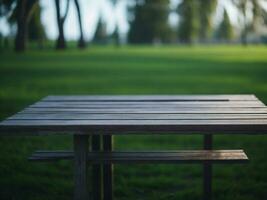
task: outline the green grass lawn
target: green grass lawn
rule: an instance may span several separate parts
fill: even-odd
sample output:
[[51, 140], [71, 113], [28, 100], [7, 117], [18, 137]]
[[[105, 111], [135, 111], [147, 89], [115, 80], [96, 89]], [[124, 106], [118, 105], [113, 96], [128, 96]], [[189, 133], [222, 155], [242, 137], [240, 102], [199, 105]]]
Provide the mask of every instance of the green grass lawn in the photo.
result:
[[[232, 46], [200, 47], [124, 47], [120, 48], [110, 47], [92, 47], [85, 51], [69, 50], [65, 52], [45, 51], [30, 51], [24, 54], [16, 54], [9, 52], [0, 52], [0, 120], [17, 112], [26, 106], [48, 95], [69, 94], [243, 94], [252, 93], [257, 95], [263, 102], [267, 103], [267, 47], [262, 46], [245, 48]], [[73, 167], [71, 162], [45, 163], [29, 163], [26, 158], [36, 149], [72, 149], [72, 136], [43, 136], [41, 137], [0, 137], [0, 200], [49, 200], [72, 199], [73, 187]], [[191, 200], [202, 199], [202, 169], [200, 165], [123, 165], [115, 167], [115, 186], [114, 193], [117, 200], [141, 200], [178, 199]], [[214, 170], [214, 185], [213, 192], [216, 200], [262, 200], [267, 199], [267, 136], [239, 135], [232, 136], [218, 135], [215, 139], [215, 149], [236, 149], [243, 148], [250, 158], [249, 164], [241, 165], [215, 165]], [[115, 149], [200, 149], [202, 145], [202, 135], [184, 136], [115, 136]]]

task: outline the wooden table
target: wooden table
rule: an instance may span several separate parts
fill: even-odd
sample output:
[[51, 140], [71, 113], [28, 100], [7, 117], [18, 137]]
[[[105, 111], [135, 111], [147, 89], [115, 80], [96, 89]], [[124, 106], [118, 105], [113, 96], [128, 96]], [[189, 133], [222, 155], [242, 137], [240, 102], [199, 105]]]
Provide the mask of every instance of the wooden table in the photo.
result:
[[[56, 134], [74, 134], [74, 140], [75, 186], [74, 191], [75, 199], [82, 200], [88, 198], [86, 173], [87, 175], [87, 165], [89, 145], [89, 136], [92, 135], [92, 151], [101, 151], [100, 136], [103, 137], [103, 147], [104, 151], [112, 151], [112, 135], [119, 134], [125, 135], [132, 134], [165, 134], [169, 133], [174, 134], [204, 134], [204, 149], [208, 150], [212, 148], [212, 134], [263, 134], [267, 133], [267, 107], [253, 95], [161, 95], [139, 96], [137, 95], [133, 96], [49, 96], [34, 104], [26, 108], [20, 112], [0, 123], [0, 127], [1, 135], [20, 135], [24, 134], [29, 135]], [[104, 187], [105, 199], [112, 199], [112, 165], [108, 163], [104, 165], [104, 177], [105, 175]], [[205, 162], [204, 167], [205, 176], [204, 187], [206, 199], [211, 199], [211, 164]], [[98, 165], [94, 169], [96, 187], [95, 192], [100, 194], [99, 167]]]

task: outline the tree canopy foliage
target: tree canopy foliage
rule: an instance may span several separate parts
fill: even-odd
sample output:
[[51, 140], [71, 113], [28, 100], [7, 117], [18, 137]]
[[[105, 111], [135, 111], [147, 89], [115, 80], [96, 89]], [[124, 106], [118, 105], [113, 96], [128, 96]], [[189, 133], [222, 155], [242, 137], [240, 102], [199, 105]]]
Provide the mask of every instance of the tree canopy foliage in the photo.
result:
[[46, 39], [46, 33], [44, 29], [44, 27], [41, 20], [41, 9], [42, 9], [39, 2], [38, 2], [35, 9], [34, 10], [31, 17], [29, 21], [28, 28], [28, 38], [29, 40], [38, 41], [42, 41]]
[[178, 35], [181, 42], [190, 43], [192, 43], [196, 41], [198, 36], [199, 22], [199, 14], [198, 10], [199, 2], [194, 0], [183, 0], [178, 7], [178, 10], [177, 10], [180, 17], [180, 23], [178, 27]]
[[[241, 33], [241, 39], [243, 44], [245, 45], [247, 44], [247, 40], [248, 34], [250, 31], [254, 29], [254, 30], [257, 29], [258, 22], [266, 17], [266, 11], [261, 5], [262, 0], [232, 0], [232, 1], [237, 8], [238, 8], [239, 12], [243, 19], [243, 27]], [[249, 11], [252, 15], [252, 19], [250, 21], [248, 16]]]
[[12, 4], [13, 6], [16, 1], [17, 0], [0, 0], [0, 16], [4, 16], [5, 15], [12, 10]]
[[225, 42], [226, 41], [231, 41], [233, 39], [234, 35], [233, 28], [230, 21], [229, 16], [226, 10], [224, 10], [223, 20], [222, 21], [217, 31], [217, 36], [219, 40], [220, 38], [220, 40]]
[[213, 29], [213, 16], [216, 10], [218, 0], [199, 0], [199, 7], [200, 25], [199, 34], [200, 40], [205, 41], [211, 38]]
[[102, 18], [100, 18], [97, 25], [93, 40], [94, 43], [103, 44], [107, 43], [108, 36], [107, 31], [107, 27], [106, 22], [104, 22]]
[[[179, 0], [176, 8], [172, 7], [171, 0], [134, 0], [129, 3], [128, 15], [132, 16], [129, 20], [130, 28], [128, 34], [128, 42], [135, 44], [154, 43], [179, 42], [183, 43], [208, 42], [217, 38], [226, 41], [231, 41], [235, 35], [240, 37], [243, 44], [247, 44], [249, 36], [253, 33], [260, 33], [267, 24], [267, 12], [263, 5], [263, 0], [231, 0], [232, 4], [238, 11], [239, 25], [232, 26], [227, 5], [221, 9], [217, 9], [218, 5], [223, 6], [219, 2], [223, 0]], [[43, 41], [46, 37], [46, 33], [41, 18], [42, 8], [39, 0], [0, 0], [0, 16], [8, 18], [8, 21], [16, 31], [15, 44], [15, 51], [25, 51], [27, 40], [35, 41]], [[86, 48], [85, 36], [83, 31], [82, 14], [79, 0], [53, 0], [56, 13], [56, 19], [58, 30], [58, 37], [56, 41], [56, 49], [65, 49], [67, 45], [65, 39], [64, 25], [69, 12], [70, 3], [73, 3], [75, 10], [80, 34], [77, 43], [79, 48]], [[115, 19], [114, 33], [108, 36], [106, 28], [107, 24], [100, 20], [93, 40], [97, 43], [106, 43], [112, 40], [118, 45], [120, 44], [120, 28], [117, 19]], [[224, 10], [222, 21], [216, 26], [214, 22], [214, 18], [217, 10]], [[170, 24], [170, 17], [175, 11], [178, 16], [178, 22], [176, 26]], [[112, 7], [116, 10], [117, 6], [120, 5], [121, 0], [107, 0]]]
[[138, 1], [132, 10], [134, 17], [133, 21], [130, 22], [129, 41], [131, 43], [151, 43], [157, 41], [165, 41], [169, 40], [171, 30], [170, 26], [168, 22], [169, 12], [169, 0], [145, 0], [143, 1]]

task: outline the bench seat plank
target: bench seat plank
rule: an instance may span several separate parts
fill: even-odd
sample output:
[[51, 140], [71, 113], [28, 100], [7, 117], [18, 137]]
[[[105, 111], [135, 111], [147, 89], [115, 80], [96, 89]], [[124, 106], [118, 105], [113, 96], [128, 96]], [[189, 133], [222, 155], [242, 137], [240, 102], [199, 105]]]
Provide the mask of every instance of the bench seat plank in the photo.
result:
[[[243, 150], [187, 150], [185, 151], [158, 151], [150, 152], [146, 151], [134, 152], [88, 152], [88, 158], [89, 162], [98, 164], [105, 163], [120, 163], [122, 164], [137, 163], [196, 163], [211, 162], [218, 163], [247, 162], [248, 158]], [[29, 157], [29, 160], [34, 161], [55, 161], [60, 160], [73, 159], [73, 151], [38, 151]]]

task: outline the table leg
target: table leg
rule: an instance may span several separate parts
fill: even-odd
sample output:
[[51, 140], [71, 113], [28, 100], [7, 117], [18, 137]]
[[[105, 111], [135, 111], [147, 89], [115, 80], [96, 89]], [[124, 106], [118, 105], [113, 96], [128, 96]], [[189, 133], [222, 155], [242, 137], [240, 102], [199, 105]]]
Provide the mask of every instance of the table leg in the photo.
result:
[[89, 196], [87, 186], [88, 188], [87, 181], [87, 170], [88, 166], [87, 160], [89, 145], [89, 136], [85, 135], [74, 135], [74, 145], [73, 143], [74, 151], [74, 196], [74, 200], [87, 200]]
[[[113, 168], [112, 164], [104, 164], [103, 167], [104, 185], [103, 184], [104, 190], [104, 200], [112, 200], [113, 198]], [[103, 136], [103, 147], [104, 151], [112, 151], [113, 147], [113, 140], [112, 135], [107, 135]]]
[[[102, 169], [100, 164], [94, 164], [92, 167], [92, 181], [93, 179], [92, 187], [93, 199], [96, 200], [102, 200]], [[92, 138], [92, 151], [101, 151], [101, 137], [98, 135], [93, 135]]]
[[[208, 162], [205, 162], [203, 168], [204, 175], [203, 184], [203, 193], [204, 200], [211, 200], [212, 198], [212, 164]], [[211, 150], [212, 148], [212, 135], [210, 134], [206, 135], [204, 135], [204, 149], [207, 150]]]

